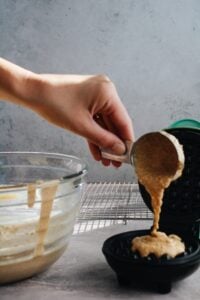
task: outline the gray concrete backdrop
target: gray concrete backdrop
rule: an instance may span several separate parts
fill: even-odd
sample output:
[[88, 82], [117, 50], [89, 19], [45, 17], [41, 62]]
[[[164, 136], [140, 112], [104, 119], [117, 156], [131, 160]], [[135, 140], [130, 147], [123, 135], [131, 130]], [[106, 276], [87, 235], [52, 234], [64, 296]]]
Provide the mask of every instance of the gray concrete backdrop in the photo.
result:
[[[105, 73], [115, 82], [119, 93], [133, 120], [135, 129], [136, 137], [148, 131], [160, 129], [181, 118], [191, 118], [200, 119], [199, 101], [200, 97], [200, 0], [89, 0], [0, 0], [0, 55], [18, 64], [37, 72], [76, 73], [84, 74]], [[8, 103], [0, 102], [0, 130], [1, 134], [0, 151], [23, 150], [59, 152], [75, 155], [85, 159], [89, 166], [89, 172], [88, 181], [133, 181], [134, 175], [131, 166], [124, 166], [118, 170], [102, 167], [92, 159], [85, 143], [81, 138], [47, 123], [32, 112]]]

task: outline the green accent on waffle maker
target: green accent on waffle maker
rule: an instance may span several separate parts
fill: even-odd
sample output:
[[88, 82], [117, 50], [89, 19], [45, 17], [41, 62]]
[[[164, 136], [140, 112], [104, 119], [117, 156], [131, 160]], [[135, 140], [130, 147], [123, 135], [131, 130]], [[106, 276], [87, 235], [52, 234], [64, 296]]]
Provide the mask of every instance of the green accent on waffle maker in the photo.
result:
[[168, 128], [187, 128], [200, 129], [200, 122], [196, 120], [192, 119], [181, 119], [183, 120], [179, 120], [171, 124]]

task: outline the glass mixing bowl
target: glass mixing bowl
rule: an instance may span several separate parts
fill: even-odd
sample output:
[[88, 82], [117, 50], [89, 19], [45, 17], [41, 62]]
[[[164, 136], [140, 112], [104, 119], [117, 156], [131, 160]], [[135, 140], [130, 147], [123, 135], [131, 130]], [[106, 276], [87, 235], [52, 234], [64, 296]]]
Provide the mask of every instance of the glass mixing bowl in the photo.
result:
[[60, 154], [21, 152], [0, 152], [0, 284], [21, 280], [43, 271], [47, 268], [59, 258], [65, 250], [67, 246], [72, 233], [77, 214], [79, 210], [81, 196], [87, 171], [86, 166], [81, 160], [75, 157]]

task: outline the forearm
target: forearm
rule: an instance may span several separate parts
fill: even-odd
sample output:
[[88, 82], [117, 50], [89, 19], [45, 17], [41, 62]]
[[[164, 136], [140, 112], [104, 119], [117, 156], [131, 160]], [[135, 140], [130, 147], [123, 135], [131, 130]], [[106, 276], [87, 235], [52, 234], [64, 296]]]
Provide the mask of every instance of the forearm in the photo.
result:
[[27, 70], [7, 61], [6, 59], [0, 58], [0, 98], [18, 104], [25, 106], [32, 107], [34, 104], [31, 95], [36, 92], [34, 83], [39, 80], [39, 75], [36, 74]]

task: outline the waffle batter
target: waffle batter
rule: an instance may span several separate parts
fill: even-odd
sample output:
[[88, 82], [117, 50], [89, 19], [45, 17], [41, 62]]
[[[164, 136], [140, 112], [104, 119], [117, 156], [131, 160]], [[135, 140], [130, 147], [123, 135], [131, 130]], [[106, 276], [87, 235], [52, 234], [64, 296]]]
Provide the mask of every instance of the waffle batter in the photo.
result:
[[[176, 138], [164, 132], [160, 133], [164, 136], [155, 135], [155, 141], [156, 149], [151, 149], [152, 140], [144, 139], [138, 143], [136, 150], [137, 155], [134, 160], [135, 169], [140, 183], [143, 184], [146, 190], [151, 197], [151, 204], [153, 209], [154, 217], [153, 227], [150, 235], [134, 238], [132, 241], [132, 251], [138, 251], [142, 257], [147, 256], [152, 253], [159, 257], [165, 254], [174, 257], [185, 251], [185, 245], [178, 236], [173, 234], [168, 236], [162, 232], [158, 232], [160, 215], [164, 191], [170, 184], [174, 180], [181, 176], [184, 166], [184, 156], [182, 147]], [[155, 153], [160, 154], [155, 156]]]
[[[0, 257], [0, 284], [5, 283], [11, 282], [27, 278], [44, 270], [58, 258], [65, 250], [66, 246], [56, 249], [52, 252], [45, 252], [44, 245], [45, 239], [48, 229], [49, 222], [54, 198], [59, 184], [59, 180], [53, 180], [42, 184], [41, 198], [41, 206], [39, 222], [37, 221], [36, 235], [37, 239], [34, 251], [30, 253], [29, 258], [24, 259], [23, 254], [19, 253], [13, 258], [11, 263], [10, 259], [8, 263], [4, 262], [4, 258]], [[29, 184], [27, 188], [27, 192], [28, 196], [27, 203], [29, 207], [34, 207], [36, 195], [36, 190], [37, 184]], [[10, 233], [14, 233], [18, 228], [16, 224], [16, 227], [11, 225], [4, 228], [5, 232], [0, 228], [0, 241], [3, 242], [7, 237]], [[35, 233], [30, 231], [30, 238], [32, 241], [31, 234]], [[24, 226], [28, 226], [25, 223]]]

